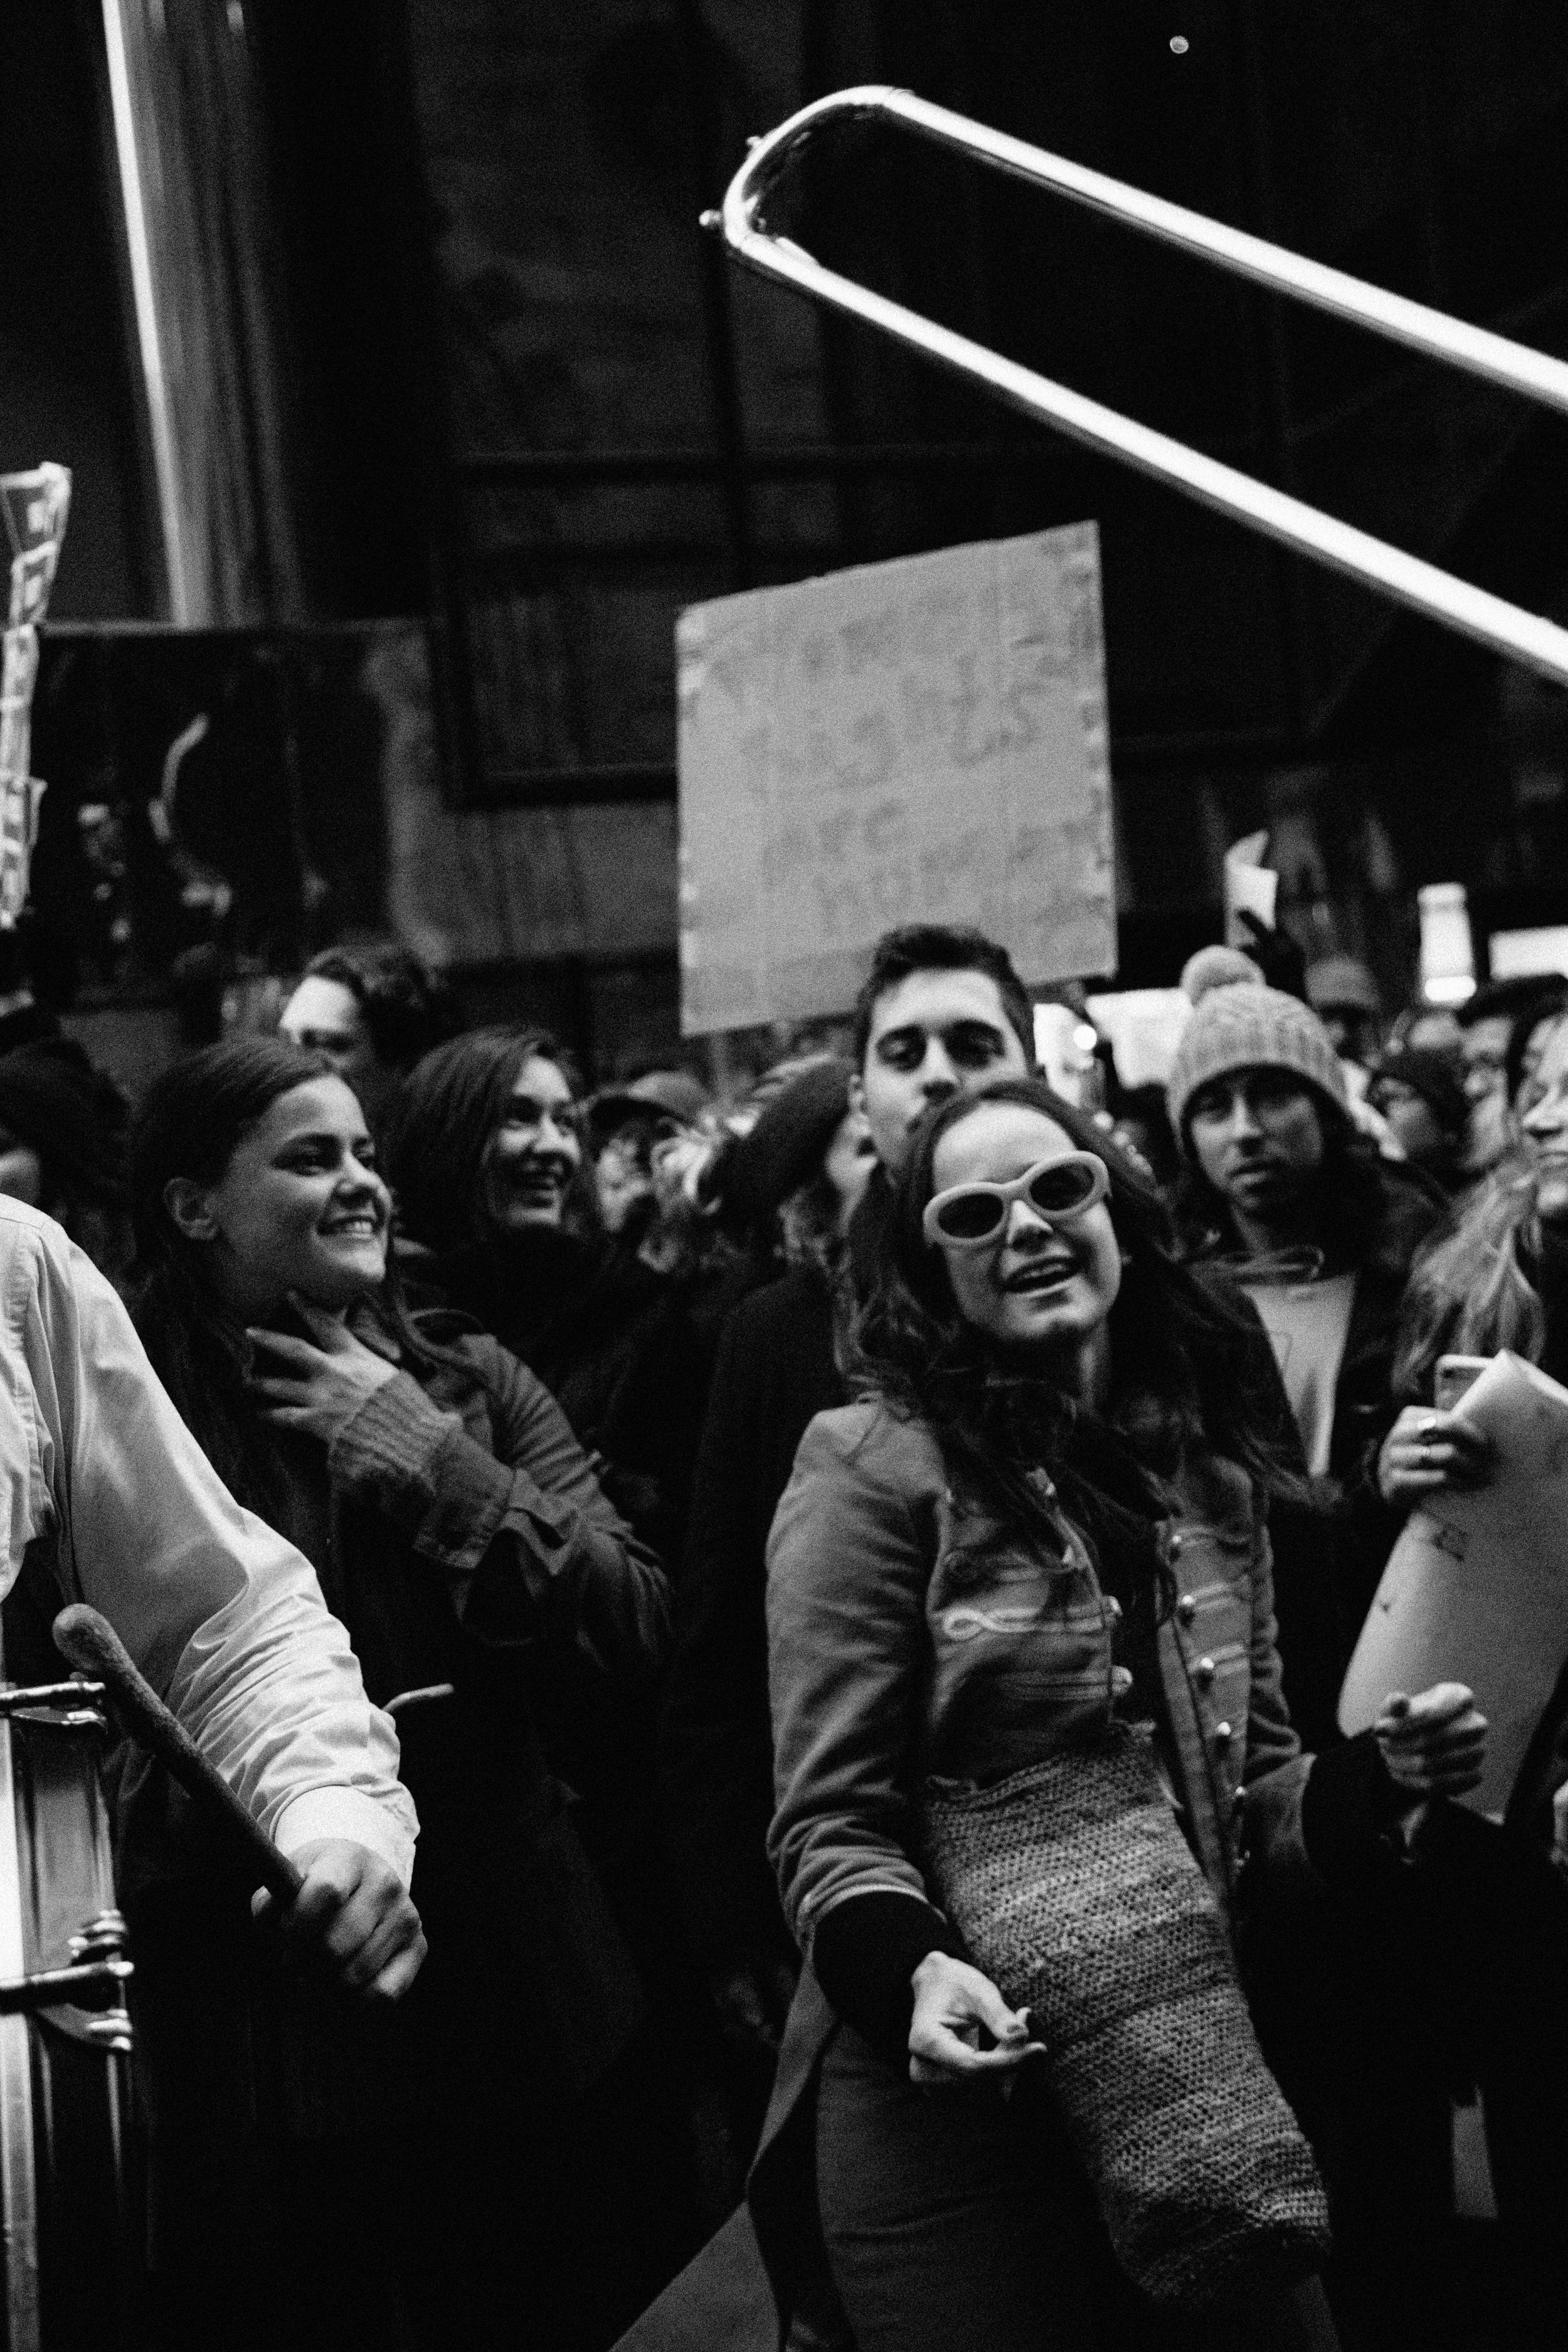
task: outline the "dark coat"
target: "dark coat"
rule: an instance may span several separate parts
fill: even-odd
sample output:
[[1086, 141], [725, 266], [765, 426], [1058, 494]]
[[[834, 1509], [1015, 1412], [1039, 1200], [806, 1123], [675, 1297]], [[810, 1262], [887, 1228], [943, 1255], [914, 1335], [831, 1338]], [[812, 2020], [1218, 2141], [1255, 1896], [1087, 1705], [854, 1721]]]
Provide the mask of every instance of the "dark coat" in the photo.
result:
[[[1335, 1397], [1328, 1478], [1319, 1483], [1310, 1501], [1276, 1500], [1269, 1509], [1279, 1638], [1287, 1703], [1306, 1747], [1318, 1752], [1337, 1741], [1336, 1708], [1342, 1678], [1401, 1521], [1383, 1505], [1374, 1481], [1377, 1453], [1395, 1413], [1391, 1378], [1403, 1300], [1412, 1260], [1442, 1215], [1427, 1185], [1390, 1161], [1379, 1163], [1380, 1212], [1373, 1234], [1361, 1257]], [[1237, 1280], [1246, 1270], [1235, 1258], [1199, 1260], [1194, 1271], [1237, 1304], [1257, 1335], [1240, 1374], [1285, 1459], [1304, 1481], [1308, 1467], [1271, 1347]]]
[[678, 1590], [676, 1652], [668, 1683], [660, 1744], [660, 1777], [666, 1834], [688, 1938], [710, 1971], [738, 1964], [748, 1955], [794, 1955], [764, 1847], [773, 1802], [765, 1615], [766, 1544], [775, 1508], [789, 1481], [799, 1443], [815, 1414], [844, 1402], [843, 1383], [835, 1360], [833, 1305], [827, 1281], [814, 1266], [799, 1266], [743, 1301], [731, 1319], [720, 1346], [697, 1465], [687, 1542]]
[[[662, 1572], [607, 1502], [557, 1405], [532, 1374], [495, 1343], [446, 1315], [417, 1318], [423, 1335], [453, 1348], [452, 1364], [410, 1363], [373, 1394], [326, 1451], [309, 1439], [280, 1444], [287, 1480], [269, 1516], [313, 1560], [329, 1605], [348, 1628], [370, 1696], [379, 1704], [448, 1683], [453, 1691], [401, 1717], [402, 1771], [422, 1822], [413, 1887], [432, 1954], [404, 2009], [412, 2065], [429, 2091], [455, 2095], [454, 2071], [491, 2087], [504, 2077], [532, 2104], [575, 2096], [611, 2065], [641, 2019], [641, 1994], [537, 1729], [541, 1688], [634, 1696], [655, 1680], [668, 1644], [669, 1597]], [[131, 1767], [120, 1796], [121, 1873], [130, 1903], [182, 1875], [189, 1827], [183, 1802], [155, 1768]], [[374, 1326], [361, 1335], [391, 1352]]]
[[419, 1279], [478, 1321], [543, 1381], [584, 1446], [602, 1458], [605, 1489], [637, 1533], [666, 1562], [679, 1559], [711, 1360], [712, 1340], [704, 1330], [705, 1280], [658, 1272], [629, 1250], [599, 1250], [569, 1234], [541, 1232], [499, 1248], [479, 1247], [420, 1265]]

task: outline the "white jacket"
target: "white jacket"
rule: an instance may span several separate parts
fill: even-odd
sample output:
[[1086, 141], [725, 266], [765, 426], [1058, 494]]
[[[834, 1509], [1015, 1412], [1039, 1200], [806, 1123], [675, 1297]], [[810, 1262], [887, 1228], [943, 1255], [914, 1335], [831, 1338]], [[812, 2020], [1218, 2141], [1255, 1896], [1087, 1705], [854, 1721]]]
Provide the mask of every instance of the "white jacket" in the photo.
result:
[[417, 1824], [413, 1801], [397, 1779], [398, 1742], [390, 1718], [369, 1703], [345, 1631], [327, 1612], [312, 1569], [295, 1549], [230, 1497], [158, 1381], [118, 1295], [51, 1218], [0, 1197], [0, 1596], [12, 1589], [28, 1547], [38, 1545], [66, 1601], [84, 1600], [110, 1620], [142, 1673], [285, 1853], [321, 1837], [351, 1839], [374, 1850], [409, 1883]]

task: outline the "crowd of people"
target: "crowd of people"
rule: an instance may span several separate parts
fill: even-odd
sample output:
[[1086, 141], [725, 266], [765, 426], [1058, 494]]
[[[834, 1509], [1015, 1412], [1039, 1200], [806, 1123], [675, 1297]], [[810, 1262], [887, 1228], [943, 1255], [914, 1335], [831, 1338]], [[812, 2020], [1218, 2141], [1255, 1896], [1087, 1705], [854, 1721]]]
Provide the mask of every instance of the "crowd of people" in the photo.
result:
[[[1004, 950], [974, 930], [913, 926], [878, 942], [840, 1050], [783, 1058], [737, 1102], [670, 1068], [587, 1094], [570, 1056], [539, 1027], [462, 1028], [448, 994], [398, 948], [334, 949], [298, 981], [275, 1036], [236, 1035], [174, 1062], [132, 1109], [36, 1007], [0, 1008], [0, 1192], [58, 1223], [100, 1271], [69, 1276], [202, 1464], [184, 1475], [252, 1566], [324, 1605], [356, 1665], [368, 1786], [391, 1808], [374, 1927], [330, 1945], [361, 1998], [253, 1911], [246, 1868], [158, 1767], [127, 1746], [110, 1769], [118, 1885], [132, 1934], [148, 2345], [608, 2347], [746, 2192], [784, 2341], [804, 2350], [1457, 2344], [1476, 2257], [1453, 2215], [1453, 2112], [1480, 2096], [1497, 2220], [1485, 2282], [1505, 2342], [1558, 2342], [1568, 2321], [1568, 1676], [1500, 1822], [1455, 1803], [1479, 1782], [1489, 1727], [1465, 1685], [1390, 1693], [1372, 1730], [1340, 1733], [1339, 1687], [1408, 1512], [1489, 1475], [1485, 1442], [1435, 1393], [1439, 1359], [1513, 1351], [1568, 1381], [1568, 978], [1500, 983], [1384, 1024], [1370, 974], [1343, 956], [1304, 971], [1281, 937], [1193, 959], [1187, 1016], [1163, 1094], [1123, 1092], [1106, 1050], [1087, 1100], [1070, 1102], [1037, 1071], [1034, 1008]], [[5, 1607], [11, 1673], [49, 1601], [34, 1566]], [[180, 1643], [148, 1633], [167, 1684]]]

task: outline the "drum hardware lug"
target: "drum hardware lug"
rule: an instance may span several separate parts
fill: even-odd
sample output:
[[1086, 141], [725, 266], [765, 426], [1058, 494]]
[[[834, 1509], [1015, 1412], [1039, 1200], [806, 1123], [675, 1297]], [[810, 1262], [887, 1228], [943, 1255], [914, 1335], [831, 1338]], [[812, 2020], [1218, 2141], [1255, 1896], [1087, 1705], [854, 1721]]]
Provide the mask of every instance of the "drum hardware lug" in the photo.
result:
[[129, 2014], [122, 2004], [100, 2015], [90, 2016], [86, 2021], [81, 2033], [85, 2040], [101, 2049], [129, 2055], [132, 2053], [134, 2044]]
[[104, 1696], [104, 1684], [79, 1676], [58, 1684], [33, 1685], [0, 1685], [0, 1717], [13, 1717], [61, 1728], [107, 1727], [101, 1703]]
[[70, 1937], [68, 1948], [72, 1963], [82, 1964], [93, 1959], [122, 1957], [129, 1932], [123, 1916], [118, 1910], [109, 1909], [94, 1917], [77, 1934]]
[[80, 1964], [37, 1971], [25, 1977], [0, 1981], [0, 2015], [33, 2012], [65, 2006], [112, 2010], [124, 2008], [125, 1988], [134, 1970], [132, 1962], [122, 1958], [102, 1958]]

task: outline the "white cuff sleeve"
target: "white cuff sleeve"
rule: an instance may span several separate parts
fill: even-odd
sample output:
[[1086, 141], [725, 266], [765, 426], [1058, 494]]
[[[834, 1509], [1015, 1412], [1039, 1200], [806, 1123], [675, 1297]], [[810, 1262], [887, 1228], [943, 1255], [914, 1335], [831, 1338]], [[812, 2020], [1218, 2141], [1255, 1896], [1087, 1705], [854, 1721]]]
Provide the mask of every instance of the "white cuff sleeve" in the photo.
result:
[[411, 1883], [415, 1852], [414, 1837], [401, 1830], [384, 1804], [353, 1789], [319, 1788], [303, 1792], [286, 1803], [273, 1829], [274, 1841], [284, 1853], [291, 1856], [305, 1845], [321, 1839], [347, 1839], [373, 1850], [394, 1869], [405, 1890]]

